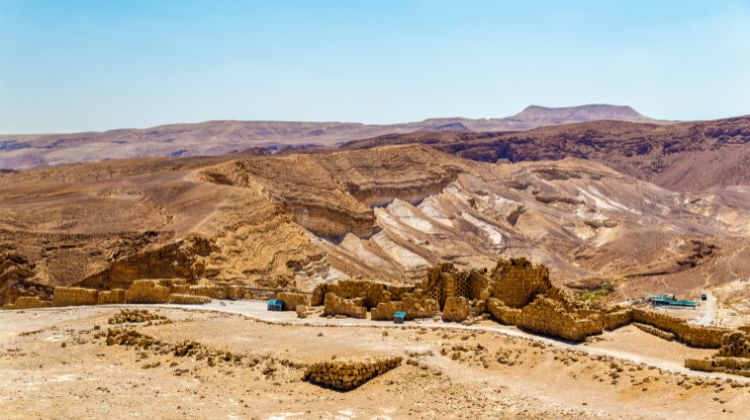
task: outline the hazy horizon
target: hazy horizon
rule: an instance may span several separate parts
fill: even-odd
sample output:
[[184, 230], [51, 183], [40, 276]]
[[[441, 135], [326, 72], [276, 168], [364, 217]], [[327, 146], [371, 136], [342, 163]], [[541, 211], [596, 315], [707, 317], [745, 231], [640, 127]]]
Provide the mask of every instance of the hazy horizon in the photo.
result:
[[20, 134], [92, 131], [221, 120], [336, 121], [388, 124], [443, 117], [490, 118], [511, 116], [529, 105], [556, 107], [603, 103], [630, 106], [645, 115], [656, 119], [689, 120], [722, 118], [750, 114], [750, 3], [742, 1], [600, 3], [595, 1], [514, 3], [413, 1], [357, 2], [207, 2], [195, 1], [69, 2], [0, 0], [0, 134]]

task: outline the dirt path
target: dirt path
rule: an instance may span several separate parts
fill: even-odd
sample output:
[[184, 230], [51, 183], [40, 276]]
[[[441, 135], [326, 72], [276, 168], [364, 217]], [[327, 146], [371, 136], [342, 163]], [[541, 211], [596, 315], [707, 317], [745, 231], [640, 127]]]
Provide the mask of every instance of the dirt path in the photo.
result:
[[[437, 322], [429, 320], [408, 322], [404, 325], [416, 326], [433, 329], [452, 329], [472, 331], [483, 331], [524, 338], [559, 347], [574, 350], [581, 351], [593, 356], [608, 356], [694, 377], [729, 378], [743, 382], [750, 382], [750, 378], [738, 377], [734, 375], [693, 371], [684, 367], [683, 362], [684, 353], [688, 348], [684, 346], [678, 357], [670, 360], [645, 356], [639, 353], [609, 348], [596, 343], [592, 345], [575, 344], [540, 336], [522, 331], [515, 327], [497, 324], [465, 326], [461, 324]], [[188, 310], [203, 310], [242, 315], [252, 319], [275, 324], [307, 326], [358, 327], [368, 326], [382, 328], [399, 328], [402, 326], [388, 322], [356, 319], [350, 318], [342, 319], [330, 318], [309, 318], [303, 319], [297, 318], [296, 313], [291, 311], [277, 312], [267, 311], [266, 303], [262, 301], [225, 301], [215, 300], [208, 304], [197, 307], [189, 305], [164, 305], [164, 307], [171, 308], [177, 307]], [[606, 332], [602, 334], [604, 338], [617, 333]]]

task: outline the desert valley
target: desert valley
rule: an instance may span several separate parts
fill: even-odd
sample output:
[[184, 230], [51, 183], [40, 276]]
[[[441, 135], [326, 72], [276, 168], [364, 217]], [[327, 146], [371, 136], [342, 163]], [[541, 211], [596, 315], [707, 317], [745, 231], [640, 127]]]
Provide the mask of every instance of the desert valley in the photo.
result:
[[129, 417], [294, 418], [745, 418], [750, 402], [750, 136], [750, 116], [706, 121], [668, 121], [648, 118], [626, 106], [588, 105], [569, 108], [530, 107], [512, 117], [480, 120], [444, 118], [392, 125], [329, 123], [220, 121], [90, 133], [0, 136], [0, 362], [0, 407], [11, 418]]

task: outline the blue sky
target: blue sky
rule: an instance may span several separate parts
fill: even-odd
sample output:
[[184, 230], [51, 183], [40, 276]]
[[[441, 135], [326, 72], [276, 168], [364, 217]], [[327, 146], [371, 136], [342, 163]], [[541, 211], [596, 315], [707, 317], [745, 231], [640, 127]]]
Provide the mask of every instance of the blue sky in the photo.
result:
[[627, 104], [652, 117], [674, 119], [705, 119], [750, 114], [750, 0], [662, 1], [480, 1], [472, 0], [290, 1], [165, 1], [0, 0], [0, 133], [85, 131], [220, 119], [328, 120], [391, 123], [443, 116], [498, 117], [514, 114], [529, 104], [561, 106], [595, 103]]

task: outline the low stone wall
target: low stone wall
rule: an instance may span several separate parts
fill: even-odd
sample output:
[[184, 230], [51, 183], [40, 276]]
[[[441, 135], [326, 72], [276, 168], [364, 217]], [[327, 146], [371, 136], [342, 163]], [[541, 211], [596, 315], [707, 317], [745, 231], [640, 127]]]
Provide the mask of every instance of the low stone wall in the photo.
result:
[[544, 297], [539, 297], [522, 309], [516, 325], [522, 329], [575, 342], [583, 341], [589, 336], [602, 333], [601, 321], [587, 318], [578, 318], [575, 313], [570, 311], [559, 301]]
[[694, 347], [705, 348], [720, 348], [723, 336], [730, 331], [726, 329], [714, 327], [707, 327], [691, 324], [683, 319], [673, 317], [666, 314], [648, 310], [635, 308], [633, 311], [633, 321], [654, 326], [655, 327], [672, 333], [677, 337], [679, 341]]
[[622, 309], [617, 309], [605, 312], [600, 316], [602, 327], [605, 331], [610, 331], [629, 325], [633, 320], [632, 308], [626, 308]]
[[649, 325], [638, 323], [632, 323], [635, 327], [643, 331], [663, 339], [669, 341], [674, 341], [677, 337], [673, 333], [665, 331]]
[[172, 293], [174, 294], [170, 294], [168, 299], [169, 303], [178, 304], [206, 304], [212, 301], [211, 297], [196, 295], [178, 294]]
[[750, 358], [750, 336], [742, 332], [738, 331], [732, 333], [724, 334], [721, 347], [715, 357], [737, 357]]
[[17, 298], [13, 304], [8, 304], [3, 306], [3, 310], [24, 309], [30, 309], [50, 307], [53, 306], [52, 302], [50, 301], [41, 300], [38, 296], [22, 296]]
[[97, 296], [98, 292], [94, 289], [90, 289], [75, 287], [55, 287], [53, 294], [53, 306], [69, 306], [92, 305], [96, 305], [98, 300]]
[[324, 283], [315, 287], [312, 294], [310, 304], [314, 306], [319, 306], [324, 304], [325, 296], [329, 293], [333, 293], [340, 297], [347, 299], [362, 298], [365, 308], [373, 308], [381, 303], [396, 300], [400, 300], [403, 295], [414, 290], [414, 286], [398, 286], [390, 285], [385, 283], [359, 280], [342, 280], [335, 283]]
[[213, 299], [227, 299], [227, 292], [226, 288], [222, 286], [212, 285], [194, 285], [190, 287], [190, 294], [209, 297]]
[[421, 318], [431, 318], [435, 316], [439, 313], [440, 309], [436, 300], [429, 298], [420, 299], [408, 294], [401, 300], [381, 303], [371, 311], [371, 318], [374, 320], [393, 320], [395, 312], [402, 311], [406, 313], [406, 319], [411, 320]]
[[170, 294], [168, 287], [160, 285], [157, 281], [151, 280], [135, 280], [127, 290], [125, 294], [126, 303], [144, 303], [148, 304], [161, 303], [168, 303]]
[[516, 325], [521, 314], [521, 309], [511, 308], [505, 305], [498, 298], [490, 298], [487, 302], [487, 310], [496, 320], [504, 324], [511, 325]]
[[98, 305], [111, 304], [122, 304], [126, 303], [125, 295], [126, 291], [123, 289], [115, 289], [107, 291], [98, 291], [97, 302]]
[[446, 298], [445, 305], [443, 309], [442, 317], [443, 321], [450, 322], [463, 322], [469, 317], [471, 310], [468, 299], [462, 296], [460, 297], [451, 296], [451, 297]]
[[726, 373], [750, 377], [750, 359], [737, 357], [712, 357], [714, 358], [696, 359], [689, 358], [685, 360], [685, 367], [694, 370], [709, 372], [715, 372]]
[[275, 295], [275, 299], [284, 301], [284, 310], [295, 311], [297, 307], [301, 305], [306, 306], [310, 306], [310, 296], [302, 293], [290, 292], [280, 292]]
[[325, 387], [343, 391], [348, 391], [356, 388], [375, 377], [383, 374], [399, 366], [402, 361], [402, 357], [390, 357], [386, 358], [338, 361], [338, 360], [317, 363], [309, 365], [304, 373], [303, 380]]
[[324, 315], [332, 315], [330, 316], [341, 315], [354, 318], [366, 319], [367, 315], [367, 312], [366, 308], [353, 299], [346, 299], [338, 296], [338, 295], [329, 292], [325, 295], [324, 304]]

